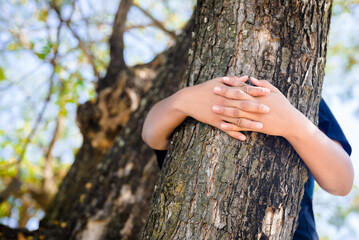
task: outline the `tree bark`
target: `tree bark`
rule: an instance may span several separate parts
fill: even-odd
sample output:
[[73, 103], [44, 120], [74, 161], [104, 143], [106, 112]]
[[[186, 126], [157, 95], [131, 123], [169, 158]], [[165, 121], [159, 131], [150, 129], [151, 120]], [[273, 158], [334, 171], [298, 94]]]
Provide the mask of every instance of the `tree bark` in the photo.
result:
[[[188, 118], [174, 134], [160, 177], [160, 182], [155, 191], [149, 215], [141, 239], [291, 239], [296, 228], [304, 184], [307, 179], [307, 169], [292, 147], [284, 138], [255, 133], [247, 133], [247, 141], [241, 142], [233, 139], [216, 129]], [[321, 98], [321, 87], [323, 79], [332, 4], [330, 0], [312, 1], [271, 1], [267, 0], [255, 1], [202, 0], [198, 2], [195, 18], [194, 38], [190, 52], [185, 85], [191, 86], [219, 76], [232, 75], [249, 75], [268, 80], [282, 91], [289, 101], [312, 121], [317, 123], [318, 106]]]

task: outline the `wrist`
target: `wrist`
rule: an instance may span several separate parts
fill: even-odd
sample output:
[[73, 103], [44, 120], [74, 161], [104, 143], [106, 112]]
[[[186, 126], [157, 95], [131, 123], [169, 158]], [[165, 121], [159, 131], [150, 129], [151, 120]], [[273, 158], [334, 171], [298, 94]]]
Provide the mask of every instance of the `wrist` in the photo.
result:
[[313, 134], [314, 134], [317, 129], [317, 127], [303, 114], [299, 111], [300, 110], [295, 109], [295, 113], [292, 117], [292, 121], [290, 121], [290, 126], [288, 126], [288, 131], [282, 136], [285, 138], [290, 142], [298, 140], [307, 138]]
[[180, 114], [184, 116], [185, 117], [189, 116], [188, 110], [188, 106], [186, 106], [186, 101], [188, 94], [189, 88], [187, 87], [182, 89], [181, 89], [171, 96], [171, 104], [174, 111], [178, 114]]

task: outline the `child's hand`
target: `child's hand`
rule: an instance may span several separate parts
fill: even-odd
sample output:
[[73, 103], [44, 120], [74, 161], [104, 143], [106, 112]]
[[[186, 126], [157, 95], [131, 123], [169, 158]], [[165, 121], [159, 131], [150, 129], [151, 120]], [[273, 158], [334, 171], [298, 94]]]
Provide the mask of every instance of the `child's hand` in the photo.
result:
[[[263, 97], [271, 92], [268, 88], [252, 86], [245, 84], [249, 76], [237, 77], [233, 76], [231, 77], [223, 77], [213, 79], [201, 84], [183, 89], [177, 93], [177, 109], [179, 109], [187, 116], [192, 117], [201, 122], [211, 125], [224, 131], [229, 135], [240, 140], [244, 140], [245, 136], [238, 131], [260, 131], [264, 127], [262, 123], [249, 117], [245, 118], [238, 117], [242, 114], [249, 114], [262, 115], [269, 112], [269, 108], [255, 99], [258, 97]], [[220, 111], [220, 106], [227, 106], [226, 109], [225, 114], [217, 114], [213, 112]], [[231, 122], [235, 124], [235, 129], [225, 129], [227, 122]]]
[[[293, 128], [295, 121], [300, 121], [304, 116], [293, 106], [290, 103], [282, 93], [270, 83], [264, 80], [258, 80], [254, 78], [251, 78], [251, 82], [256, 86], [270, 89], [271, 92], [265, 96], [259, 96], [254, 98], [253, 103], [262, 104], [268, 106], [270, 110], [268, 113], [264, 114], [257, 112], [238, 111], [238, 103], [228, 102], [214, 107], [213, 111], [220, 115], [229, 122], [225, 124], [222, 124], [220, 129], [224, 131], [244, 131], [237, 124], [251, 119], [254, 122], [261, 122], [264, 128], [252, 130], [253, 131], [261, 132], [266, 134], [286, 137], [290, 136], [297, 129]], [[231, 86], [227, 91], [215, 91], [215, 93], [219, 95], [235, 101], [242, 101], [242, 96], [237, 96], [230, 92], [235, 91], [238, 85], [244, 83], [234, 79], [231, 81], [225, 83]]]
[[[244, 83], [248, 78], [247, 76], [239, 77], [227, 77], [215, 78], [204, 83], [182, 89], [169, 97], [162, 100], [155, 104], [149, 112], [145, 120], [142, 131], [142, 138], [152, 149], [167, 149], [170, 137], [175, 128], [177, 127], [189, 116], [199, 121], [223, 130], [229, 135], [238, 139], [244, 140], [245, 136], [240, 131], [258, 131], [262, 129], [263, 125], [261, 122], [249, 117], [245, 118], [231, 117], [215, 113], [212, 109], [216, 109], [217, 106], [232, 106], [232, 112], [236, 115], [244, 113], [249, 114], [264, 115], [270, 110], [266, 105], [259, 103], [255, 98], [267, 96], [271, 91], [267, 88], [251, 86]], [[228, 122], [232, 122], [236, 124], [236, 130], [226, 130], [222, 127]], [[217, 90], [230, 97], [227, 98], [215, 93], [213, 89]], [[231, 87], [232, 82], [237, 84], [235, 88]]]

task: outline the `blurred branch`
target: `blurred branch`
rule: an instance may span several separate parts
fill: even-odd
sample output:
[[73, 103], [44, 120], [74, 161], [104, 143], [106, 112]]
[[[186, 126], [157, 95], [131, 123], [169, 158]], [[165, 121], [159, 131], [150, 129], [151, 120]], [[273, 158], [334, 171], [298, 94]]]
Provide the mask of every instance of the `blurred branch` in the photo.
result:
[[[52, 62], [53, 68], [53, 70], [50, 76], [49, 81], [50, 81], [49, 86], [48, 93], [44, 101], [45, 101], [43, 106], [35, 122], [35, 124], [30, 133], [25, 140], [25, 143], [21, 152], [17, 160], [17, 164], [19, 165], [24, 156], [25, 153], [28, 145], [31, 141], [32, 138], [36, 132], [37, 129], [40, 123], [41, 122], [45, 111], [51, 98], [53, 86], [53, 79], [55, 72], [55, 62]], [[18, 173], [19, 175], [19, 170]]]
[[26, 183], [26, 190], [30, 195], [32, 200], [33, 199], [45, 212], [48, 207], [51, 201], [51, 197], [50, 194], [44, 191], [40, 188], [29, 183]]
[[126, 31], [133, 29], [143, 29], [148, 27], [152, 27], [156, 25], [152, 22], [152, 23], [144, 25], [132, 25], [126, 26]]
[[35, 211], [28, 211], [29, 208], [34, 207], [34, 201], [30, 198], [29, 194], [22, 194], [20, 197], [22, 204], [19, 208], [19, 227], [21, 228], [25, 228], [29, 220], [35, 215]]
[[[43, 118], [44, 114], [52, 95], [53, 89], [53, 79], [55, 75], [56, 61], [58, 53], [57, 51], [57, 47], [54, 48], [54, 54], [50, 62], [53, 68], [52, 72], [49, 78], [49, 86], [48, 93], [45, 99], [44, 98], [44, 103], [40, 112], [38, 115], [34, 125], [31, 131], [26, 138], [20, 154], [19, 155], [16, 161], [16, 165], [17, 171], [16, 176], [12, 178], [11, 182], [8, 185], [0, 194], [0, 203], [5, 200], [13, 193], [19, 190], [22, 184], [20, 179], [20, 175], [21, 171], [20, 164], [24, 157], [28, 146], [36, 132]], [[58, 36], [61, 29], [62, 24], [59, 24], [57, 31]]]
[[163, 24], [157, 20], [146, 10], [142, 8], [139, 4], [135, 3], [134, 2], [134, 6], [135, 6], [141, 11], [149, 18], [150, 18], [154, 25], [163, 31], [167, 34], [174, 40], [176, 40], [176, 34], [174, 32], [167, 30]]
[[102, 89], [112, 85], [116, 80], [118, 73], [124, 70], [128, 69], [124, 59], [124, 42], [123, 37], [126, 27], [125, 27], [127, 19], [127, 15], [130, 9], [133, 4], [133, 0], [121, 0], [120, 4], [118, 8], [113, 26], [113, 30], [110, 39], [110, 57], [111, 57], [109, 65], [107, 69], [107, 72], [105, 77], [99, 80], [97, 88], [97, 92], [100, 92]]
[[26, 184], [27, 190], [33, 200], [45, 211], [49, 205], [51, 200], [53, 196], [57, 191], [57, 187], [55, 181], [53, 169], [53, 157], [51, 153], [56, 142], [61, 132], [62, 127], [64, 118], [59, 112], [56, 123], [56, 127], [54, 132], [50, 143], [46, 151], [45, 155], [43, 171], [42, 187], [40, 188], [29, 183]]
[[42, 188], [42, 189], [46, 194], [50, 195], [49, 198], [57, 191], [57, 187], [55, 182], [53, 168], [53, 161], [52, 152], [54, 145], [58, 138], [60, 134], [62, 128], [64, 117], [59, 113], [57, 118], [55, 131], [54, 132], [49, 146], [45, 155], [43, 171]]
[[0, 203], [1, 203], [7, 199], [12, 193], [16, 192], [20, 189], [21, 185], [21, 182], [19, 178], [17, 177], [13, 177], [10, 182], [6, 187], [0, 194]]
[[126, 66], [123, 55], [124, 49], [123, 35], [125, 31], [125, 26], [128, 12], [133, 3], [133, 0], [122, 0], [120, 4], [117, 12], [115, 18], [114, 25], [111, 37], [110, 38], [110, 44], [111, 62], [115, 62], [116, 64], [120, 69], [125, 67]]
[[88, 59], [91, 65], [95, 76], [99, 79], [100, 75], [96, 68], [95, 59], [95, 58], [91, 51], [86, 45], [74, 29], [72, 28], [71, 23], [71, 17], [68, 19], [64, 19], [61, 14], [60, 10], [53, 1], [50, 4], [50, 6], [56, 13], [60, 21], [66, 24], [67, 27], [76, 39], [77, 39], [79, 48], [82, 50]]

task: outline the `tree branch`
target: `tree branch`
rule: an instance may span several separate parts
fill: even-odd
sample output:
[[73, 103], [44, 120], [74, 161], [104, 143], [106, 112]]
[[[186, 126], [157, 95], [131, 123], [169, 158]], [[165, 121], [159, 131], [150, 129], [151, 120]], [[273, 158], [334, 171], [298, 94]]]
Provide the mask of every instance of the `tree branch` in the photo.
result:
[[51, 153], [55, 143], [57, 140], [61, 131], [63, 123], [63, 117], [59, 114], [56, 122], [56, 126], [52, 139], [45, 155], [43, 171], [42, 187], [42, 191], [46, 194], [49, 195], [48, 199], [51, 199], [51, 196], [57, 192], [57, 188], [54, 177], [53, 166], [53, 157]]
[[143, 29], [148, 27], [152, 27], [156, 25], [153, 23], [148, 23], [150, 24], [140, 25], [130, 25], [126, 26], [125, 32], [126, 31], [133, 29]]
[[116, 81], [116, 77], [120, 71], [128, 69], [124, 59], [124, 44], [123, 35], [126, 29], [126, 21], [129, 10], [133, 3], [133, 0], [121, 0], [118, 10], [116, 14], [112, 34], [109, 41], [110, 45], [110, 54], [111, 58], [110, 63], [107, 70], [106, 76], [102, 79], [99, 80], [97, 88], [97, 92], [99, 92], [103, 89], [111, 85]]
[[[25, 143], [21, 152], [17, 159], [17, 164], [20, 164], [24, 156], [28, 145], [31, 141], [32, 138], [36, 132], [39, 125], [42, 120], [44, 113], [46, 109], [51, 98], [53, 86], [53, 79], [55, 72], [55, 64], [54, 62], [53, 69], [53, 70], [49, 79], [50, 81], [48, 93], [43, 106], [36, 120], [33, 128], [32, 129], [32, 130], [25, 140]], [[19, 174], [19, 170], [18, 173], [16, 174]]]
[[76, 39], [77, 39], [79, 48], [82, 50], [88, 59], [93, 70], [94, 74], [97, 78], [98, 80], [100, 77], [100, 75], [96, 68], [95, 62], [95, 58], [91, 51], [90, 50], [82, 40], [75, 30], [72, 28], [71, 24], [71, 20], [70, 18], [68, 19], [67, 20], [62, 17], [60, 10], [55, 4], [56, 3], [52, 2], [50, 4], [51, 8], [55, 11], [58, 16], [59, 20], [64, 23]]
[[[31, 131], [27, 137], [26, 137], [24, 145], [16, 161], [16, 165], [17, 171], [16, 176], [12, 179], [10, 183], [0, 194], [0, 203], [5, 200], [14, 192], [18, 191], [22, 184], [21, 180], [20, 179], [20, 164], [23, 159], [26, 152], [28, 146], [36, 132], [40, 123], [41, 123], [45, 111], [51, 98], [53, 89], [53, 84], [54, 86], [53, 80], [55, 73], [56, 61], [58, 53], [57, 51], [57, 47], [55, 47], [54, 50], [54, 54], [50, 62], [53, 68], [52, 72], [49, 78], [49, 86], [48, 93], [44, 101], [44, 104], [39, 114], [38, 115], [34, 125]], [[62, 24], [58, 25], [58, 30], [57, 35], [60, 32]]]
[[35, 122], [35, 124], [30, 133], [25, 140], [25, 142], [21, 152], [16, 161], [17, 173], [15, 177], [13, 177], [10, 183], [0, 194], [0, 203], [4, 201], [13, 193], [19, 190], [22, 184], [21, 180], [20, 179], [20, 164], [26, 152], [29, 143], [31, 142], [32, 138], [36, 132], [39, 125], [42, 120], [45, 111], [50, 100], [52, 94], [53, 82], [53, 78], [55, 70], [55, 66], [54, 69], [50, 77], [50, 82], [48, 94], [45, 100], [45, 102]]
[[0, 194], [0, 203], [1, 203], [7, 199], [11, 194], [19, 190], [22, 184], [19, 178], [17, 177], [13, 177], [10, 182], [6, 187]]
[[124, 61], [123, 54], [124, 48], [123, 35], [125, 31], [125, 28], [127, 17], [129, 10], [133, 3], [133, 0], [122, 0], [120, 4], [117, 12], [115, 18], [113, 30], [112, 34], [110, 38], [110, 46], [111, 62], [114, 62], [118, 64], [117, 67], [124, 68], [126, 65]]
[[135, 6], [149, 18], [150, 18], [154, 25], [163, 31], [167, 34], [174, 40], [176, 40], [176, 34], [174, 32], [167, 30], [163, 24], [157, 20], [146, 10], [142, 8], [139, 4], [135, 3], [134, 2], [134, 6]]

